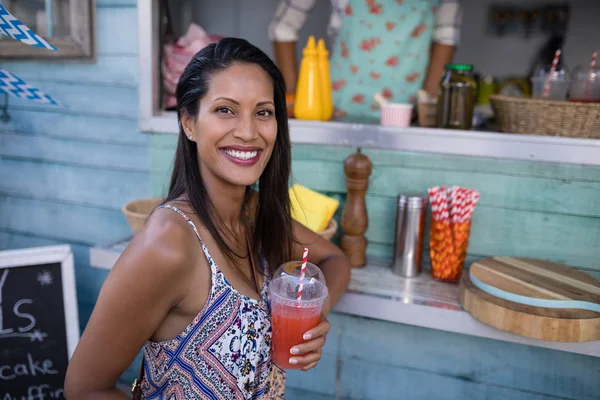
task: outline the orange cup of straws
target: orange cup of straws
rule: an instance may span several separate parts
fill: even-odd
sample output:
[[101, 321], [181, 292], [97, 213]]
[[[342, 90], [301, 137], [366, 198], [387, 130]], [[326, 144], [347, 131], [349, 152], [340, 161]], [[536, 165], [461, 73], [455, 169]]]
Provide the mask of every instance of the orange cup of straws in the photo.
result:
[[467, 253], [471, 224], [471, 219], [474, 208], [479, 198], [479, 193], [472, 189], [456, 187], [440, 187], [429, 188], [430, 203], [432, 208], [432, 215], [430, 227], [430, 248], [431, 272], [434, 279], [446, 282], [458, 282], [461, 276]]

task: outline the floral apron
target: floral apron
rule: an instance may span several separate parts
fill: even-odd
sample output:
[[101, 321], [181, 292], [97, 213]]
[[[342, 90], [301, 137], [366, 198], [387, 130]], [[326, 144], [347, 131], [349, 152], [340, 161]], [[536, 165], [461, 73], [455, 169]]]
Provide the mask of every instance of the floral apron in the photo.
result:
[[379, 90], [385, 98], [393, 102], [413, 102], [416, 91], [421, 88], [427, 70], [436, 10], [440, 0], [349, 0], [345, 10], [340, 29], [333, 48], [330, 62], [333, 104], [339, 114], [338, 120], [366, 123], [379, 123], [379, 107], [372, 97]]

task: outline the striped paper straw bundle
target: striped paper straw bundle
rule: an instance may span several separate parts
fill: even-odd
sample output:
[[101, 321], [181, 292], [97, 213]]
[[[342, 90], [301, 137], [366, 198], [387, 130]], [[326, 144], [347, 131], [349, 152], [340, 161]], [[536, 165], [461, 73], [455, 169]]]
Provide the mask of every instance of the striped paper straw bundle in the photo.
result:
[[452, 233], [450, 222], [451, 216], [450, 211], [453, 208], [449, 205], [447, 187], [433, 187], [428, 190], [432, 212], [432, 219], [430, 229], [430, 253], [432, 269], [432, 273], [434, 277], [441, 276], [438, 272], [449, 270], [454, 252]]
[[432, 219], [430, 229], [430, 250], [432, 274], [434, 278], [446, 281], [456, 281], [460, 278], [466, 257], [472, 215], [476, 204], [479, 198], [479, 193], [475, 190], [456, 186], [448, 187], [432, 187], [428, 190], [432, 211]]

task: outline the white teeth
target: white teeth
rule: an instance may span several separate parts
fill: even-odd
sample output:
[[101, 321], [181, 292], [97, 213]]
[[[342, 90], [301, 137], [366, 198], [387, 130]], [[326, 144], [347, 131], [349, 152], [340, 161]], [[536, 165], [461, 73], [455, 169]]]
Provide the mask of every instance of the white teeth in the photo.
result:
[[258, 152], [259, 151], [242, 151], [232, 150], [226, 149], [228, 150], [223, 150], [225, 153], [233, 157], [237, 158], [241, 160], [246, 160], [251, 159], [257, 156]]

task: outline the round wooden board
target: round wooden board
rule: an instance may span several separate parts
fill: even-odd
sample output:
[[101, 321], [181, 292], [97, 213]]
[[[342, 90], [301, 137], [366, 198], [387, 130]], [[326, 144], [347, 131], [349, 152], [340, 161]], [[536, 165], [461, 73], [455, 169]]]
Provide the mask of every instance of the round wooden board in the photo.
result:
[[[491, 295], [475, 286], [469, 276], [468, 269], [463, 275], [460, 284], [460, 302], [463, 308], [478, 320], [499, 329], [527, 337], [545, 340], [568, 342], [582, 342], [600, 340], [600, 313], [591, 311], [576, 309], [556, 309], [531, 306], [505, 300]], [[595, 281], [591, 276], [585, 275], [587, 277]], [[570, 271], [571, 277], [574, 272]]]

